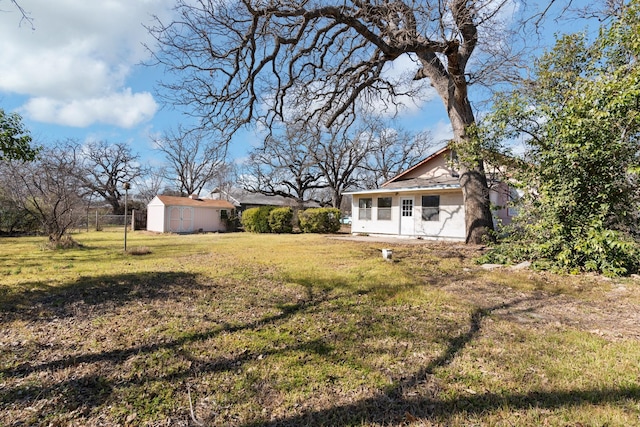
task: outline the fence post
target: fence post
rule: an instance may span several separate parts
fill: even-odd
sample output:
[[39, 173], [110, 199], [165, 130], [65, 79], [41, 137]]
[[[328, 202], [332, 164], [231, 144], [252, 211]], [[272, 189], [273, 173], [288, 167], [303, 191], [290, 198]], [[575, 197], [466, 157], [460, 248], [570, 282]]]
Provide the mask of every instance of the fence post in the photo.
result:
[[96, 210], [95, 213], [95, 230], [98, 231], [99, 231], [98, 216], [98, 210]]
[[131, 231], [135, 231], [135, 209], [132, 209], [131, 214]]

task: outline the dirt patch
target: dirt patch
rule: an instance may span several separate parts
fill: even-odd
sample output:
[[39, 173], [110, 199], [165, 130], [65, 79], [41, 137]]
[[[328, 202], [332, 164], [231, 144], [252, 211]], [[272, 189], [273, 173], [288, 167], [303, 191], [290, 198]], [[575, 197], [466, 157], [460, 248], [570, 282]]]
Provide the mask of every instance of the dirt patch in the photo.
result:
[[[404, 250], [408, 257], [419, 257], [422, 252], [440, 259], [458, 259], [465, 273], [453, 280], [444, 282], [442, 289], [485, 310], [489, 310], [492, 315], [535, 328], [565, 328], [569, 327], [596, 334], [610, 340], [634, 339], [640, 341], [640, 278], [613, 280], [596, 276], [562, 276], [533, 271], [528, 269], [517, 270], [507, 267], [497, 267], [492, 273], [476, 265], [475, 261], [487, 248], [482, 246], [417, 239], [373, 236], [352, 236], [339, 236], [337, 239], [374, 243]], [[537, 290], [521, 290], [503, 285], [505, 281], [518, 281], [521, 277], [524, 281], [536, 283]], [[493, 275], [504, 280], [497, 281], [484, 276]]]
[[626, 297], [638, 289], [629, 289], [639, 285], [616, 286], [597, 302], [563, 294], [555, 294], [542, 291], [522, 292], [493, 283], [480, 283], [472, 281], [460, 281], [448, 285], [443, 289], [486, 310], [490, 310], [493, 315], [521, 324], [525, 324], [535, 328], [562, 328], [569, 327], [593, 333], [613, 340], [626, 339], [640, 340], [640, 306], [626, 301]]

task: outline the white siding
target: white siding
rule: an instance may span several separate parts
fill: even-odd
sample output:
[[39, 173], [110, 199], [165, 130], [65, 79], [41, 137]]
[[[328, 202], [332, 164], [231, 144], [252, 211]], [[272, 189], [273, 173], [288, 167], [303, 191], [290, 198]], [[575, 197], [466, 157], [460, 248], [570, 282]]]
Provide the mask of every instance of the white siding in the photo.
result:
[[[392, 201], [391, 220], [377, 220], [377, 197], [388, 197], [388, 194], [354, 195], [352, 205], [352, 233], [401, 235], [400, 220], [401, 210], [400, 201], [402, 197], [414, 197], [414, 210], [413, 217], [414, 225], [411, 237], [420, 237], [433, 239], [454, 240], [465, 240], [465, 220], [462, 191], [456, 191], [403, 193], [402, 195], [392, 195]], [[440, 212], [438, 221], [422, 221], [422, 195], [440, 195]], [[359, 220], [359, 202], [360, 198], [371, 198], [373, 203], [371, 220]]]
[[163, 203], [159, 201], [156, 197], [151, 201], [147, 207], [147, 230], [157, 232], [165, 232], [165, 207]]
[[212, 208], [195, 208], [194, 217], [194, 230], [197, 231], [201, 230], [207, 232], [224, 231], [224, 226], [221, 221], [220, 216], [221, 209], [219, 208], [216, 209]]
[[416, 198], [416, 204], [420, 213], [415, 216], [416, 222], [416, 235], [446, 240], [464, 240], [466, 236], [465, 231], [465, 220], [463, 199], [462, 192], [454, 193], [440, 193], [440, 209], [438, 221], [422, 221], [421, 195]]

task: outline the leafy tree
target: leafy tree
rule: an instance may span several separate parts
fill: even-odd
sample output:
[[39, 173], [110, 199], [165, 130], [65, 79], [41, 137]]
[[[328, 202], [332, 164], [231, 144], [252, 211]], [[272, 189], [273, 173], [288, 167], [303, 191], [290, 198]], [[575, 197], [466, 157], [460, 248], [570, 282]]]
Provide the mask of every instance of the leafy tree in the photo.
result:
[[[159, 21], [150, 31], [157, 39], [156, 59], [178, 77], [167, 84], [166, 101], [189, 107], [192, 114], [201, 118], [203, 124], [232, 134], [246, 124], [260, 119], [268, 129], [275, 122], [286, 120], [288, 111], [299, 106], [310, 107], [305, 122], [320, 122], [327, 126], [349, 123], [362, 104], [380, 103], [379, 109], [397, 110], [401, 97], [416, 97], [422, 88], [387, 76], [384, 71], [400, 57], [408, 58], [416, 67], [408, 71], [415, 82], [427, 78], [443, 102], [450, 120], [456, 141], [468, 142], [467, 128], [476, 122], [468, 91], [470, 83], [488, 76], [501, 74], [501, 68], [493, 59], [505, 64], [513, 59], [512, 44], [493, 38], [508, 33], [497, 21], [507, 1], [462, 0], [410, 2], [378, 0], [370, 1], [284, 1], [256, 2], [248, 0], [233, 1], [177, 0], [177, 20], [166, 24]], [[461, 165], [460, 182], [464, 195], [467, 242], [482, 242], [493, 227], [484, 166], [481, 157]]]
[[7, 114], [3, 109], [0, 109], [0, 161], [5, 160], [12, 160], [33, 161], [37, 155], [38, 149], [31, 147], [32, 139], [30, 133], [23, 125], [21, 116], [16, 113]]
[[340, 210], [337, 208], [311, 208], [298, 213], [300, 229], [305, 233], [337, 233], [340, 229]]
[[568, 35], [559, 39], [554, 49], [540, 59], [535, 78], [525, 83], [521, 89], [501, 98], [482, 137], [489, 141], [525, 135], [530, 148], [529, 158], [520, 180], [530, 188], [513, 236], [488, 257], [495, 260], [514, 261], [533, 258], [539, 264], [567, 270], [597, 271], [610, 275], [624, 274], [636, 271], [640, 260], [640, 250], [630, 236], [638, 234], [639, 202], [638, 173], [640, 169], [640, 63], [640, 1], [634, 0], [624, 10], [624, 14], [602, 30], [597, 40], [590, 44], [583, 34]]
[[260, 207], [250, 208], [245, 210], [242, 214], [241, 221], [242, 225], [247, 232], [262, 233], [270, 233], [271, 231], [269, 221], [269, 217], [272, 210], [277, 208], [273, 206], [262, 206]]
[[294, 213], [292, 207], [278, 207], [270, 211], [268, 219], [269, 225], [271, 232], [276, 233], [291, 233], [293, 230], [293, 219]]

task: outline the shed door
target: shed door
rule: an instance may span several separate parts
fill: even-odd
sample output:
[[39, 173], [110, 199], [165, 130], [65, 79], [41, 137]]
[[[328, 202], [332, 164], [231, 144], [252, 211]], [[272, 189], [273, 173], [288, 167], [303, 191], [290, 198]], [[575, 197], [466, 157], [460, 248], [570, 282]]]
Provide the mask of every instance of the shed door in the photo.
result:
[[169, 232], [193, 232], [193, 218], [194, 220], [193, 208], [189, 207], [173, 206], [169, 208]]
[[181, 232], [193, 232], [194, 228], [194, 209], [191, 207], [182, 207], [182, 219]]
[[400, 235], [415, 235], [414, 205], [414, 197], [402, 197], [400, 200]]

